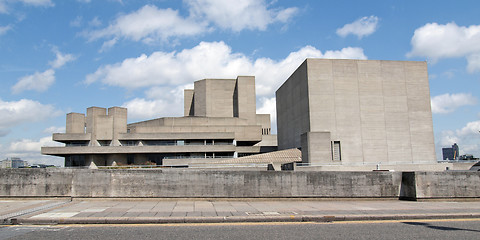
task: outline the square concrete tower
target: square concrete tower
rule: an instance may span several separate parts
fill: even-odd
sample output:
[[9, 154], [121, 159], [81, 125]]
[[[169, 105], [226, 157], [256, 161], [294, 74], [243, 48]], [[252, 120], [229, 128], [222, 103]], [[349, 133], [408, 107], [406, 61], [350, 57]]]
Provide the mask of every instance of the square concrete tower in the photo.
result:
[[314, 164], [332, 164], [349, 165], [370, 164], [435, 163], [434, 143], [427, 66], [427, 62], [399, 61], [308, 59], [306, 59], [301, 65], [276, 92], [278, 136], [279, 149], [302, 148], [302, 161]]
[[194, 90], [188, 89], [184, 90], [184, 116], [218, 117], [236, 117], [246, 119], [249, 124], [256, 124], [256, 107], [255, 84], [255, 77], [251, 76], [238, 76], [237, 79], [205, 79], [194, 82]]

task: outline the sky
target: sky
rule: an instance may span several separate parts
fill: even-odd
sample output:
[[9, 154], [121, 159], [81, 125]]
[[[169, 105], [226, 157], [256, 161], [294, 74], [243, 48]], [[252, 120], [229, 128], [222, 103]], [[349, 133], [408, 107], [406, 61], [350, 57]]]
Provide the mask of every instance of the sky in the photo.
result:
[[183, 116], [183, 89], [193, 87], [193, 82], [205, 78], [235, 78], [239, 75], [252, 75], [256, 76], [257, 113], [271, 113], [273, 129], [275, 125], [275, 91], [307, 57], [326, 58], [427, 61], [428, 67], [434, 131], [437, 159], [441, 159], [441, 148], [458, 143], [461, 154], [480, 156], [480, 111], [478, 107], [480, 95], [480, 2], [472, 0], [453, 1], [373, 0], [368, 1], [264, 0], [175, 0], [0, 0], [0, 159], [19, 157], [30, 162], [63, 165], [63, 158], [40, 155], [40, 147], [62, 145], [51, 140], [51, 133], [65, 131], [65, 115], [70, 112], [86, 113], [86, 108], [93, 106], [104, 107], [120, 106], [128, 108], [128, 121], [132, 122], [161, 117]]

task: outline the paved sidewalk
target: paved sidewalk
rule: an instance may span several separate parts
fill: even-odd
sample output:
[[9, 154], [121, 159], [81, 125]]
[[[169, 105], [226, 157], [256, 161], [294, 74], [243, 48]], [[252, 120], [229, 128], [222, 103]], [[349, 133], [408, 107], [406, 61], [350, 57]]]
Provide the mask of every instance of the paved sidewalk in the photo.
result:
[[7, 223], [4, 221], [20, 215], [24, 215], [50, 208], [61, 205], [71, 201], [69, 198], [51, 198], [49, 199], [0, 199], [0, 223]]
[[[57, 224], [148, 223], [231, 222], [298, 221], [336, 221], [359, 220], [408, 219], [457, 218], [480, 218], [480, 201], [432, 201], [422, 202], [391, 200], [348, 200], [282, 199], [276, 200], [266, 199], [248, 199], [234, 200], [216, 199], [212, 200], [184, 199], [143, 199], [139, 200], [101, 199], [82, 199], [64, 203], [45, 210], [10, 218], [10, 222], [14, 224]], [[25, 200], [16, 200], [17, 205], [25, 207], [38, 205], [40, 200]], [[0, 199], [0, 206], [4, 212], [4, 204]], [[52, 204], [48, 201], [44, 204]]]

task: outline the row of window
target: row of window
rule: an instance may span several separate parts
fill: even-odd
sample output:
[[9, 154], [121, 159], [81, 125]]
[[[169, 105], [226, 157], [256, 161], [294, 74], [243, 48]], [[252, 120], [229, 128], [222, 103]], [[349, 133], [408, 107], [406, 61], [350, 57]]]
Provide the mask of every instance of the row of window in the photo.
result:
[[[173, 146], [196, 145], [233, 145], [233, 140], [228, 140], [222, 139], [218, 140], [210, 139], [203, 140], [154, 140], [132, 141], [120, 141], [122, 146], [138, 146], [141, 141], [144, 146]], [[66, 146], [70, 147], [83, 146], [88, 146], [90, 141], [74, 141], [66, 143]], [[111, 141], [109, 140], [98, 140], [99, 146], [111, 146]]]

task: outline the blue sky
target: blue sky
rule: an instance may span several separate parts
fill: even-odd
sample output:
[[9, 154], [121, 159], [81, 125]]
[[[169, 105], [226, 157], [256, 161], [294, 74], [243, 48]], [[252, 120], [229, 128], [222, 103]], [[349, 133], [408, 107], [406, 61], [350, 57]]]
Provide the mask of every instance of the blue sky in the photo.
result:
[[128, 107], [129, 122], [167, 116], [181, 116], [183, 109], [183, 89], [192, 86], [194, 81], [204, 78], [234, 78], [238, 75], [256, 75], [257, 113], [271, 113], [275, 125], [275, 91], [306, 57], [428, 61], [436, 151], [439, 159], [441, 148], [458, 142], [462, 154], [469, 153], [480, 157], [480, 112], [478, 108], [480, 89], [480, 1], [414, 1], [380, 0], [376, 1], [238, 0], [234, 1], [214, 0], [155, 1], [123, 0], [0, 0], [0, 160], [9, 157], [20, 157], [33, 163], [63, 164], [63, 159], [40, 155], [40, 147], [56, 145], [51, 140], [51, 132], [64, 132], [66, 112], [84, 112], [90, 106], [108, 107], [115, 106]]

